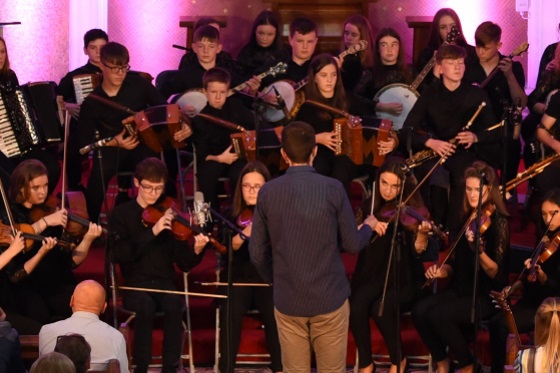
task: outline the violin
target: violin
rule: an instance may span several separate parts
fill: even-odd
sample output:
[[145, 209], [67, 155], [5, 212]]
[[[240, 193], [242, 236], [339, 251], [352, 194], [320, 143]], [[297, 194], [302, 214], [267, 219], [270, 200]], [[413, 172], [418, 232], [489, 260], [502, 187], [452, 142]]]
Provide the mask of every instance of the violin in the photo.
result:
[[[81, 192], [67, 192], [65, 196], [68, 202], [67, 215], [68, 219], [66, 227], [64, 229], [65, 233], [76, 238], [82, 238], [88, 230], [90, 224], [89, 217], [87, 213], [85, 198]], [[33, 221], [37, 221], [55, 212], [61, 204], [57, 197], [51, 196], [43, 204], [34, 206], [30, 213], [30, 217]], [[106, 234], [107, 230], [103, 228], [101, 233]]]
[[[29, 250], [33, 245], [35, 241], [43, 241], [46, 237], [39, 235], [35, 234], [33, 227], [29, 224], [15, 224], [15, 228], [19, 231], [21, 231], [25, 246], [23, 252]], [[6, 225], [0, 222], [0, 244], [11, 244], [12, 240], [11, 236], [13, 233], [12, 227], [10, 225]], [[75, 248], [75, 244], [64, 240], [57, 240], [57, 246], [59, 246], [65, 250], [71, 251]]]
[[560, 233], [557, 233], [552, 240], [542, 241], [537, 249], [536, 254], [531, 260], [529, 268], [528, 267], [529, 272], [528, 279], [532, 282], [536, 281], [537, 271], [537, 265], [541, 265], [549, 259], [556, 251], [560, 243]]
[[252, 223], [253, 219], [253, 210], [249, 208], [245, 208], [238, 216], [236, 220], [236, 223], [239, 228], [243, 229], [250, 225]]
[[[206, 233], [199, 227], [195, 226], [190, 223], [191, 219], [189, 214], [181, 212], [178, 208], [176, 203], [171, 197], [165, 197], [162, 201], [154, 205], [147, 206], [142, 213], [142, 221], [147, 226], [154, 226], [160, 218], [165, 214], [168, 209], [173, 210], [174, 218], [171, 224], [171, 232], [176, 239], [182, 241], [187, 240], [195, 234]], [[227, 248], [214, 238], [209, 236], [210, 243], [222, 254], [227, 253]]]
[[[488, 203], [482, 208], [481, 213], [479, 232], [479, 235], [483, 235], [490, 226], [492, 222], [491, 220], [491, 216], [494, 212], [496, 208], [494, 204]], [[472, 218], [469, 224], [469, 229], [475, 233], [476, 227], [476, 218]]]
[[[431, 224], [433, 232], [446, 243], [448, 242], [448, 234], [444, 232], [429, 220], [430, 215], [428, 209], [424, 206], [416, 208], [406, 205], [401, 210], [399, 218], [399, 222], [403, 225], [406, 230], [413, 231], [417, 230], [420, 223], [427, 221]], [[386, 203], [381, 209], [379, 215], [383, 218], [388, 218], [390, 222], [393, 220], [396, 213], [396, 207], [394, 203]]]
[[[452, 244], [449, 249], [447, 254], [443, 260], [438, 266], [440, 268], [447, 262], [453, 253], [457, 245], [462, 237], [465, 233], [468, 227], [474, 232], [476, 229], [476, 222], [477, 210], [475, 209], [469, 217]], [[482, 208], [481, 213], [481, 221], [479, 234], [481, 235], [490, 227], [491, 223], [490, 217], [495, 210], [495, 204], [488, 203]], [[422, 288], [423, 289], [430, 285], [435, 279], [427, 279]]]

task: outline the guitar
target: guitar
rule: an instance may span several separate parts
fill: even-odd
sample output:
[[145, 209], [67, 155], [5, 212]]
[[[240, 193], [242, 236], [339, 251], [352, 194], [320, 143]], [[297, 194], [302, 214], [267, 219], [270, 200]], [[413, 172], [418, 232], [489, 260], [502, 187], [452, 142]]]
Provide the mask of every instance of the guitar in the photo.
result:
[[[297, 92], [309, 82], [309, 76], [296, 83], [290, 80], [281, 80], [273, 83], [263, 89], [262, 92], [264, 92], [263, 96], [275, 90], [281, 95], [286, 105], [289, 118], [294, 118], [305, 100], [303, 96], [302, 92]], [[267, 122], [274, 123], [281, 121], [286, 117], [284, 111], [270, 106], [262, 115]], [[341, 61], [346, 55], [355, 54], [366, 49], [368, 45], [367, 40], [360, 40], [360, 41], [339, 54], [338, 57]]]
[[509, 332], [515, 337], [514, 342], [514, 346], [508, 346], [506, 360], [506, 365], [513, 365], [517, 356], [517, 353], [522, 345], [518, 330], [509, 304], [505, 295], [501, 292], [495, 291], [491, 291], [490, 295], [496, 307], [502, 311], [505, 317]]
[[[397, 102], [403, 104], [403, 109], [400, 115], [395, 115], [383, 112], [378, 112], [376, 116], [393, 121], [393, 127], [396, 131], [400, 130], [403, 126], [408, 114], [416, 102], [419, 95], [417, 88], [431, 71], [436, 61], [435, 53], [434, 55], [419, 74], [413, 82], [409, 85], [398, 83], [388, 85], [379, 90], [373, 100], [384, 103], [387, 102]], [[452, 44], [460, 34], [457, 28], [453, 26], [443, 45]]]

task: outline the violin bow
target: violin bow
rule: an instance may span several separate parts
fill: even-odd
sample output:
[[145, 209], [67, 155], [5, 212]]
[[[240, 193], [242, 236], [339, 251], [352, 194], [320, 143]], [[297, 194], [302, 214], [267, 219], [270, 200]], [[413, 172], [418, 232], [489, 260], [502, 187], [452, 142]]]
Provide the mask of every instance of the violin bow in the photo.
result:
[[11, 210], [5, 190], [2, 180], [0, 178], [0, 192], [2, 196], [2, 199], [4, 203], [6, 210], [6, 214], [8, 218], [10, 226], [11, 227], [13, 236], [15, 237], [17, 233], [17, 230], [15, 229], [15, 225], [13, 217]]

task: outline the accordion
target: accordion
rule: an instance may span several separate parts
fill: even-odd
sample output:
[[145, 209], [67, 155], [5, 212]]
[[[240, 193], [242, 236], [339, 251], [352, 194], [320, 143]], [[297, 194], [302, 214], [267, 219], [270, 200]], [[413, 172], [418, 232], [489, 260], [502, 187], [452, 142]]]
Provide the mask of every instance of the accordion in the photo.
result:
[[41, 147], [48, 144], [62, 141], [62, 130], [58, 114], [55, 87], [55, 82], [37, 82], [22, 85], [16, 88], [15, 93], [0, 95], [0, 150], [9, 158], [24, 154], [31, 149]]
[[101, 74], [81, 74], [73, 77], [73, 83], [75, 94], [77, 104], [81, 105], [84, 100], [100, 83], [102, 76]]
[[367, 117], [361, 118], [355, 117], [345, 118], [338, 118], [333, 120], [333, 130], [336, 134], [338, 139], [342, 140], [342, 144], [336, 148], [335, 155], [346, 155], [357, 165], [368, 164], [377, 167], [381, 166], [385, 160], [385, 155], [380, 155], [377, 148], [377, 141], [388, 141], [392, 127], [392, 121], [384, 119], [380, 120]]

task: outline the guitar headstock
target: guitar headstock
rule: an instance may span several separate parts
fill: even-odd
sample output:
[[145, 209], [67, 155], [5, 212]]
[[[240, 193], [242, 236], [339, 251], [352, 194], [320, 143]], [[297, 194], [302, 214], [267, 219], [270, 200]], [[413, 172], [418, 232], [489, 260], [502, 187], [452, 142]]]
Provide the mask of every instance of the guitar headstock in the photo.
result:
[[527, 51], [529, 47], [529, 43], [525, 42], [524, 42], [521, 44], [512, 52], [511, 57], [513, 57], [521, 55], [523, 53], [527, 52]]
[[449, 43], [453, 43], [456, 39], [461, 33], [454, 24], [446, 38], [446, 42]]
[[358, 52], [362, 51], [366, 49], [368, 45], [368, 42], [365, 40], [360, 40], [359, 42], [353, 45], [346, 50], [346, 53], [349, 54], [354, 54]]
[[501, 292], [495, 291], [491, 291], [490, 295], [493, 300], [493, 302], [496, 306], [498, 308], [503, 311], [507, 312], [511, 312], [511, 309], [509, 304], [507, 301], [507, 297]]
[[274, 76], [278, 74], [282, 74], [286, 72], [288, 66], [287, 63], [283, 62], [279, 62], [279, 63], [272, 67], [268, 70], [268, 75]]

